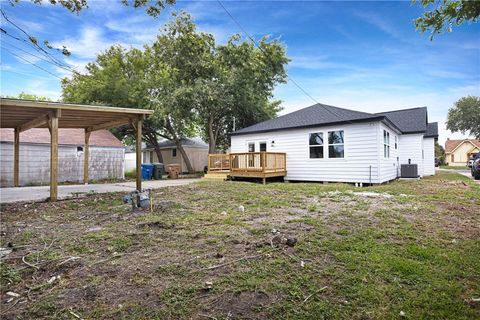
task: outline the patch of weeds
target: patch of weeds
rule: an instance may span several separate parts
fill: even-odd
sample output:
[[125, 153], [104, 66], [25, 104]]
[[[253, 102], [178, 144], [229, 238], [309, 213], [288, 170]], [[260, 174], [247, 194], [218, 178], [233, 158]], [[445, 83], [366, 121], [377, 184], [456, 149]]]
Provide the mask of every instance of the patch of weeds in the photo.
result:
[[24, 230], [21, 235], [21, 239], [23, 242], [27, 242], [29, 241], [37, 235], [36, 232], [29, 230]]
[[182, 277], [188, 274], [189, 270], [189, 269], [183, 266], [174, 264], [170, 264], [172, 265], [164, 265], [160, 266], [156, 269], [156, 273], [161, 276], [177, 276]]
[[5, 263], [0, 263], [0, 283], [2, 288], [4, 288], [9, 285], [14, 285], [19, 282], [20, 282], [22, 278], [21, 275], [18, 270], [11, 266]]
[[196, 286], [185, 286], [183, 287], [179, 286], [167, 288], [159, 294], [159, 298], [164, 307], [160, 312], [164, 317], [170, 319], [189, 318], [196, 303], [196, 299], [195, 298], [200, 289]]
[[132, 245], [132, 241], [126, 237], [115, 237], [109, 241], [109, 248], [108, 246], [109, 251], [114, 252], [124, 252]]

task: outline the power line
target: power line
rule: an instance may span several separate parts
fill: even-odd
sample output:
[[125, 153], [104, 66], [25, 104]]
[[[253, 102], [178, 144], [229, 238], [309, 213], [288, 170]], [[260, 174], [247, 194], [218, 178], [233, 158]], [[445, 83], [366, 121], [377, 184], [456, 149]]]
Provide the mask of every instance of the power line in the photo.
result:
[[[16, 40], [25, 42], [31, 46], [40, 53], [41, 53], [45, 56], [50, 59], [54, 62], [59, 65], [62, 65], [63, 63], [41, 47], [40, 47], [36, 41], [35, 37], [32, 36], [22, 28], [9, 19], [4, 10], [0, 8], [0, 11], [5, 20], [14, 27], [27, 36], [28, 40], [20, 38], [10, 35], [7, 31], [2, 28], [0, 28], [3, 33], [7, 35]], [[58, 51], [59, 49], [54, 48]]]
[[63, 69], [70, 72], [74, 72], [73, 68], [63, 66], [55, 63], [48, 59], [41, 57], [16, 46], [12, 44], [7, 42], [8, 45], [31, 56], [46, 62]]
[[[233, 17], [233, 16], [227, 9], [220, 0], [217, 0], [217, 1], [223, 9], [232, 20], [255, 46], [263, 52], [267, 58], [268, 56], [266, 52], [265, 52], [263, 48], [258, 45], [256, 41], [245, 29], [239, 22], [238, 20]], [[324, 106], [322, 104], [307, 92], [304, 88], [300, 86], [300, 84], [287, 74], [287, 79], [291, 81], [295, 86], [309, 98], [317, 104]], [[338, 118], [340, 118], [340, 116], [328, 108], [324, 107], [323, 109]], [[352, 121], [348, 121], [346, 122], [350, 122]]]
[[[266, 53], [263, 49], [263, 48], [258, 45], [256, 41], [245, 29], [233, 16], [226, 8], [220, 0], [217, 0], [217, 1], [227, 14], [247, 37], [251, 40], [250, 41], [266, 55]], [[307, 96], [313, 101], [318, 104], [321, 104], [313, 97], [294, 80], [294, 79], [287, 75], [287, 78], [299, 89]]]
[[4, 47], [3, 49], [10, 53], [12, 55], [38, 68], [61, 80], [64, 80], [60, 77], [59, 77], [53, 73], [46, 69], [18, 55], [14, 53], [8, 49]]

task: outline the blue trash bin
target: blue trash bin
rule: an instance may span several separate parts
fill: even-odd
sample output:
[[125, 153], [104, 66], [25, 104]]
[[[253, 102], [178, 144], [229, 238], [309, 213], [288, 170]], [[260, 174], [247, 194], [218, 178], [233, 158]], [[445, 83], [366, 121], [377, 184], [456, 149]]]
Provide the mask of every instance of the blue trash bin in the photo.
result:
[[153, 164], [142, 164], [141, 166], [142, 180], [148, 180], [152, 179], [153, 169], [154, 168]]

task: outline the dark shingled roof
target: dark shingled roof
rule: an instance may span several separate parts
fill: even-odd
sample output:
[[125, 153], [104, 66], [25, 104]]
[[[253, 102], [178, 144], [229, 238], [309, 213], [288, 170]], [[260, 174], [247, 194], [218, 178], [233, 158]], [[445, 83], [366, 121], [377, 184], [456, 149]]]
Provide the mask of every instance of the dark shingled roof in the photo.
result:
[[350, 110], [322, 104], [315, 104], [315, 105], [269, 120], [232, 132], [232, 135], [237, 135], [250, 133], [265, 132], [286, 129], [298, 128], [322, 125], [330, 124], [354, 122], [355, 121], [366, 121], [384, 118], [380, 116], [368, 113]]
[[416, 133], [425, 132], [427, 128], [427, 107], [422, 107], [418, 108], [399, 110], [387, 112], [375, 113], [378, 115], [384, 115], [391, 121], [404, 133]]
[[[236, 135], [256, 133], [290, 129], [357, 122], [368, 121], [385, 121], [403, 133], [419, 133], [427, 131], [427, 108], [425, 107], [378, 113], [373, 114], [346, 109], [322, 104], [316, 104], [314, 105], [267, 121], [266, 121], [235, 131], [230, 135]], [[434, 123], [431, 128], [430, 136], [438, 136], [438, 126]]]
[[425, 137], [429, 137], [438, 138], [438, 123], [436, 122], [432, 122], [434, 123], [428, 123], [427, 128], [425, 135]]

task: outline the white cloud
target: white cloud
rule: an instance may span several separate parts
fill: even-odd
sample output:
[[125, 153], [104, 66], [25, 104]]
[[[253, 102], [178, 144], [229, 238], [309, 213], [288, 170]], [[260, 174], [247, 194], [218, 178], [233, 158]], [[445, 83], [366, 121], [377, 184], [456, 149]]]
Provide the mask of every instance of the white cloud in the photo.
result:
[[107, 38], [104, 33], [100, 28], [89, 25], [82, 27], [79, 35], [76, 37], [68, 37], [62, 40], [53, 42], [51, 46], [58, 47], [66, 46], [68, 50], [72, 53], [72, 56], [81, 59], [94, 59], [96, 55], [115, 44], [126, 46], [125, 43]]

